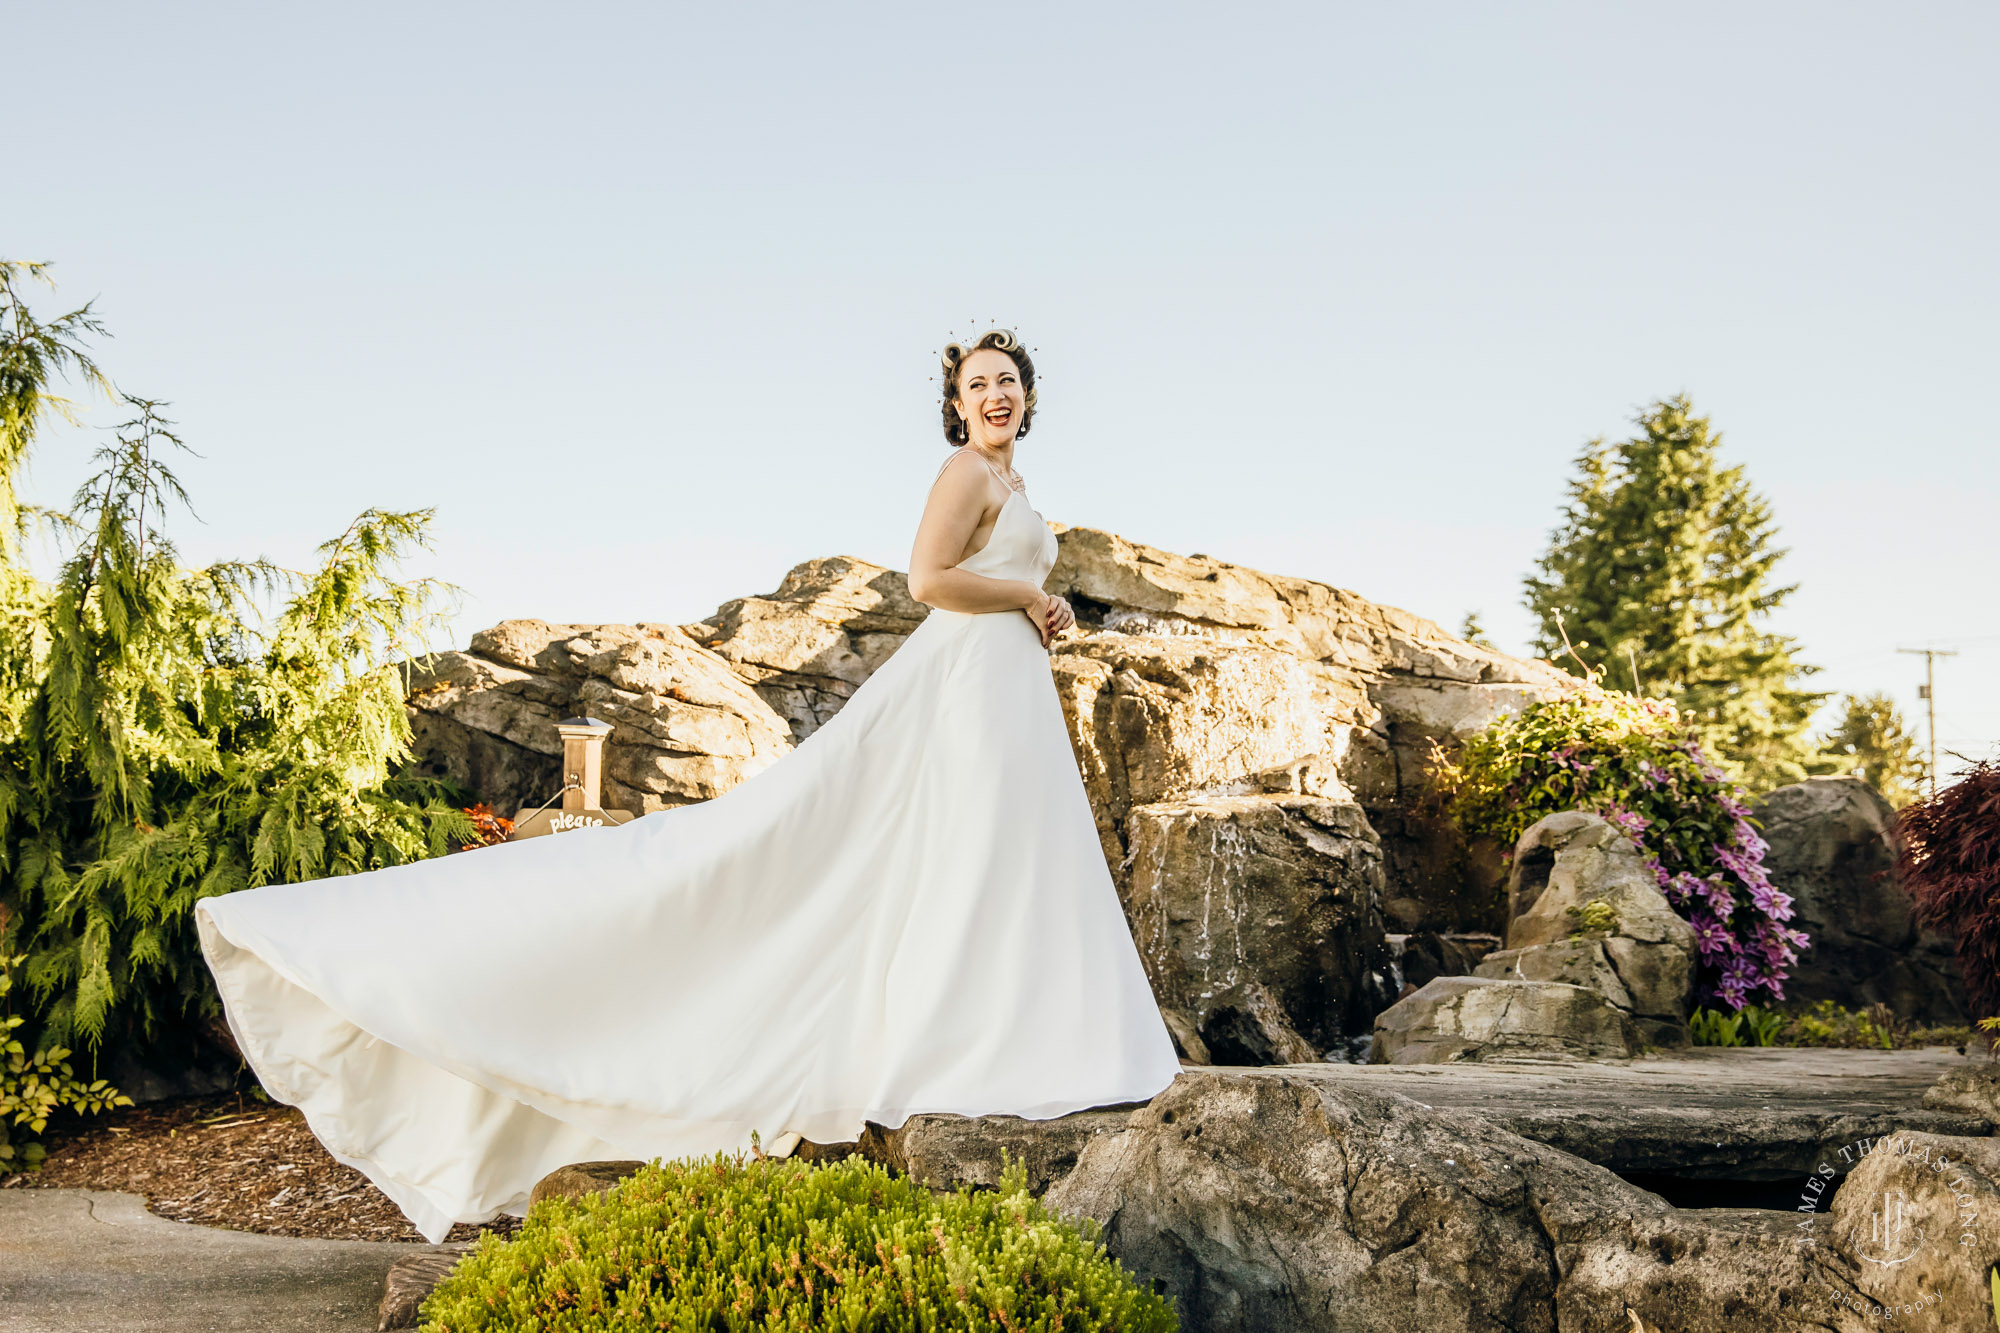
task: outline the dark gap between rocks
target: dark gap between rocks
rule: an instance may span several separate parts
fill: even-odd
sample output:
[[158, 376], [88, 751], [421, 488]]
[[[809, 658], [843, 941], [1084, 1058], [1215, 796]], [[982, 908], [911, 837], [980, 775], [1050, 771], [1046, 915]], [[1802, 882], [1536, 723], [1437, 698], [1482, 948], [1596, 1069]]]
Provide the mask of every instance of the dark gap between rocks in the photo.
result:
[[1836, 1175], [1816, 1194], [1807, 1193], [1812, 1176], [1801, 1176], [1762, 1180], [1696, 1178], [1657, 1172], [1617, 1172], [1624, 1181], [1658, 1196], [1676, 1208], [1689, 1209], [1746, 1208], [1793, 1212], [1804, 1202], [1812, 1202], [1814, 1211], [1825, 1213], [1845, 1176]]

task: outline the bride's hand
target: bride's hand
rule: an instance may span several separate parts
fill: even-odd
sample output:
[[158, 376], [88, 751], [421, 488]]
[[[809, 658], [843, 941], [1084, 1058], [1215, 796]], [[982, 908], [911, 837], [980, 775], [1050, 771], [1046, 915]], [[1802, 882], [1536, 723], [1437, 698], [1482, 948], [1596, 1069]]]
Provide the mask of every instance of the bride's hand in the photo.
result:
[[1035, 625], [1044, 647], [1048, 647], [1056, 635], [1074, 624], [1075, 618], [1072, 610], [1065, 599], [1051, 595], [1041, 595], [1036, 605], [1025, 609], [1031, 621]]
[[1048, 640], [1052, 639], [1074, 625], [1075, 618], [1071, 605], [1062, 597], [1051, 597], [1054, 604], [1054, 616], [1049, 627]]

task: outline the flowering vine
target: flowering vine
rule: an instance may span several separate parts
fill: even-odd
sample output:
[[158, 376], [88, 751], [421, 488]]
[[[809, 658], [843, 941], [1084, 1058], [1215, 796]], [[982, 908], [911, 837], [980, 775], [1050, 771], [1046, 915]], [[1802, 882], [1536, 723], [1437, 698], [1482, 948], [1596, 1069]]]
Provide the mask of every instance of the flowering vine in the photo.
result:
[[1785, 980], [1810, 938], [1792, 925], [1793, 900], [1771, 883], [1762, 863], [1767, 845], [1758, 833], [1742, 789], [1708, 759], [1668, 702], [1625, 696], [1585, 682], [1568, 694], [1498, 719], [1452, 756], [1438, 755], [1432, 768], [1467, 833], [1492, 837], [1510, 848], [1527, 828], [1547, 815], [1570, 809], [1599, 814], [1631, 840], [1670, 905], [1694, 927], [1702, 996], [1739, 1009], [1753, 1000], [1783, 1000]]

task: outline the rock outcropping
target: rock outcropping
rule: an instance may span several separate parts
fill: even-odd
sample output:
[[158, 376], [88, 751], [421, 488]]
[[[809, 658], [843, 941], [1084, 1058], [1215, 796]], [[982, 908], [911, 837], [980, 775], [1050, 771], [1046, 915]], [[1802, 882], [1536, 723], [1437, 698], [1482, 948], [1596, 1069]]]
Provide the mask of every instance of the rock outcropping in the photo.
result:
[[1425, 1333], [1440, 1329], [1623, 1333], [1639, 1328], [1711, 1333], [1751, 1328], [1779, 1333], [1873, 1328], [1872, 1306], [1916, 1303], [1937, 1289], [1957, 1303], [1916, 1327], [1949, 1328], [1954, 1311], [1985, 1317], [1977, 1289], [2000, 1246], [1994, 1236], [1928, 1247], [1922, 1273], [1856, 1260], [1882, 1187], [1916, 1191], [1934, 1225], [1956, 1217], [1943, 1206], [1947, 1181], [1967, 1178], [1985, 1217], [1993, 1206], [1990, 1140], [1905, 1137], [1930, 1156], [1975, 1162], [1969, 1173], [1920, 1177], [1908, 1154], [1876, 1156], [1833, 1196], [1811, 1245], [1801, 1245], [1797, 1213], [1746, 1209], [1682, 1210], [1596, 1166], [1497, 1128], [1473, 1114], [1428, 1108], [1408, 1098], [1279, 1072], [1189, 1072], [1114, 1133], [1094, 1135], [1044, 1201], [1065, 1215], [1094, 1219], [1119, 1261], [1175, 1298], [1186, 1327], [1202, 1329]]
[[[1275, 1062], [1341, 1058], [1393, 993], [1385, 932], [1499, 928], [1500, 866], [1493, 848], [1471, 846], [1431, 809], [1423, 768], [1431, 743], [1465, 737], [1502, 713], [1571, 687], [1560, 671], [1457, 640], [1425, 620], [1320, 583], [1262, 573], [1202, 556], [1183, 557], [1090, 529], [1063, 529], [1050, 589], [1071, 598], [1079, 628], [1051, 651], [1051, 668], [1107, 858], [1174, 1036], [1188, 1058]], [[418, 672], [410, 700], [419, 756], [430, 771], [451, 776], [504, 813], [545, 801], [557, 788], [556, 718], [587, 711], [615, 725], [606, 752], [606, 805], [645, 812], [709, 798], [745, 779], [822, 725], [925, 617], [900, 573], [848, 558], [827, 558], [798, 565], [771, 594], [734, 600], [691, 625], [581, 626], [514, 620], [478, 634], [465, 651], [443, 654]]]
[[706, 620], [681, 627], [688, 636], [723, 659], [789, 724], [794, 740], [803, 740], [838, 711], [842, 704], [924, 619], [930, 608], [909, 598], [905, 575], [846, 556], [811, 560], [792, 569], [773, 593], [728, 601]]
[[1973, 1114], [2000, 1124], [2000, 1065], [1989, 1062], [1981, 1065], [1970, 1065], [1949, 1071], [1925, 1094], [1922, 1105], [1929, 1110]]
[[[1044, 1120], [918, 1114], [896, 1129], [871, 1124], [856, 1144], [800, 1146], [808, 1158], [858, 1153], [940, 1191], [998, 1186], [1005, 1157], [1026, 1163], [1030, 1190], [1058, 1212], [1099, 1223], [1107, 1249], [1144, 1280], [1176, 1298], [1185, 1329], [1429, 1333], [1445, 1328], [1488, 1331], [1853, 1333], [1883, 1326], [1958, 1330], [1990, 1317], [1981, 1292], [2000, 1247], [1986, 1222], [2000, 1207], [1992, 1117], [1919, 1109], [1966, 1095], [1991, 1103], [1992, 1067], [1943, 1051], [1701, 1050], [1607, 1065], [1311, 1066], [1293, 1069], [1189, 1070], [1152, 1101]], [[1759, 1205], [1682, 1207], [1604, 1167], [1645, 1174], [1659, 1188], [1769, 1181]], [[555, 1172], [536, 1195], [600, 1190], [633, 1164], [605, 1162]]]
[[[1095, 529], [1058, 529], [1060, 556], [1048, 584], [1077, 608], [1078, 630], [1054, 646], [1050, 663], [1102, 844], [1172, 1031], [1188, 1059], [1278, 1063], [1344, 1057], [1397, 987], [1396, 949], [1384, 944], [1481, 931], [1505, 937], [1479, 971], [1493, 980], [1583, 985], [1634, 1016], [1646, 1043], [1682, 1042], [1687, 999], [1675, 955], [1686, 927], [1662, 902], [1619, 909], [1619, 929], [1571, 936], [1573, 920], [1530, 921], [1521, 908], [1520, 876], [1547, 875], [1558, 850], [1536, 845], [1514, 869], [1513, 909], [1503, 895], [1504, 849], [1463, 839], [1437, 809], [1424, 768], [1432, 745], [1466, 738], [1500, 715], [1574, 687], [1561, 671], [1460, 641], [1422, 619], [1327, 585], [1155, 549]], [[451, 776], [506, 814], [555, 795], [560, 748], [552, 722], [585, 711], [614, 724], [606, 754], [605, 804], [645, 812], [712, 798], [758, 771], [825, 722], [927, 615], [897, 571], [837, 556], [798, 565], [771, 594], [735, 599], [697, 623], [587, 626], [507, 621], [417, 670], [410, 702], [417, 751], [426, 770]], [[1916, 1022], [1963, 1023], [1962, 990], [1947, 941], [1917, 928], [1894, 874], [1889, 809], [1862, 782], [1818, 778], [1771, 794], [1756, 811], [1771, 845], [1766, 864], [1812, 938], [1788, 990], [1793, 999], [1884, 1004]], [[1462, 950], [1442, 947], [1410, 956], [1413, 982], [1451, 973]], [[1568, 855], [1618, 859], [1618, 839], [1595, 824]]]
[[1811, 946], [1802, 953], [1787, 985], [1788, 998], [1798, 1001], [1832, 1000], [1851, 1009], [1884, 1002], [1899, 1017], [1923, 1024], [1951, 1025], [1967, 1023], [1963, 984], [1949, 940], [1915, 924], [1910, 896], [1895, 876], [1894, 811], [1867, 783], [1853, 777], [1815, 778], [1774, 791], [1753, 809], [1769, 847], [1764, 863], [1774, 885], [1794, 898], [1794, 925], [1811, 937]]
[[1110, 853], [1130, 852], [1128, 821], [1145, 805], [1187, 796], [1286, 792], [1349, 800], [1361, 807], [1381, 842], [1385, 872], [1384, 923], [1400, 932], [1498, 928], [1499, 849], [1469, 846], [1432, 808], [1425, 766], [1432, 742], [1463, 740], [1503, 714], [1571, 689], [1575, 682], [1548, 663], [1518, 660], [1447, 635], [1431, 622], [1322, 583], [1247, 569], [1202, 555], [1181, 556], [1090, 528], [1060, 531], [1060, 554], [1047, 586], [1071, 601], [1084, 634], [1055, 654], [1055, 670], [1083, 770]]
[[553, 724], [562, 718], [586, 712], [614, 725], [604, 752], [603, 798], [607, 807], [645, 813], [719, 796], [788, 751], [793, 741], [784, 721], [726, 661], [669, 624], [581, 626], [511, 620], [474, 635], [466, 651], [443, 653], [413, 668], [409, 706], [420, 770], [452, 778], [505, 815], [546, 801], [559, 792], [561, 743]]
[[1131, 844], [1125, 894], [1128, 914], [1155, 993], [1188, 1056], [1206, 1063], [1253, 1064], [1311, 1062], [1367, 1031], [1373, 1016], [1393, 998], [1386, 993], [1387, 959], [1381, 915], [1382, 871], [1379, 841], [1354, 803], [1307, 795], [1202, 797], [1140, 806], [1126, 821]]
[[1508, 883], [1509, 918], [1505, 949], [1489, 955], [1476, 969], [1477, 975], [1504, 979], [1558, 981], [1589, 986], [1634, 1018], [1643, 1039], [1648, 1045], [1672, 1047], [1689, 1045], [1687, 1025], [1697, 958], [1693, 928], [1667, 903], [1630, 840], [1599, 816], [1578, 812], [1562, 812], [1544, 818], [1525, 832], [1516, 847]]
[[1598, 815], [1562, 811], [1528, 828], [1517, 845], [1509, 878], [1506, 947], [1485, 956], [1470, 977], [1440, 976], [1376, 1017], [1372, 1062], [1410, 1064], [1545, 1055], [1590, 1058], [1629, 1056], [1643, 1046], [1678, 1048], [1689, 1045], [1687, 1022], [1696, 959], [1693, 930], [1666, 902], [1629, 840]]
[[1639, 1047], [1639, 1035], [1628, 1014], [1589, 986], [1544, 980], [1502, 980], [1479, 976], [1438, 977], [1376, 1017], [1369, 1060], [1378, 1064], [1430, 1064], [1518, 1057], [1596, 1059], [1630, 1057]]

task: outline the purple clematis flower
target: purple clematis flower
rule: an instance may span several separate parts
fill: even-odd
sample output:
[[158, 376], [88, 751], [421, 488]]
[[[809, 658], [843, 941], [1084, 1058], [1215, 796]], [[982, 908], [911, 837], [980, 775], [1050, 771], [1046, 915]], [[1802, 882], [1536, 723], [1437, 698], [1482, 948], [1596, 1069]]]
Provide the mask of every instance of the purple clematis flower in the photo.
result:
[[1704, 958], [1733, 953], [1737, 943], [1722, 923], [1705, 911], [1696, 911], [1690, 915], [1689, 920], [1694, 929], [1696, 946]]
[[1793, 915], [1793, 897], [1774, 888], [1766, 880], [1751, 886], [1750, 893], [1752, 903], [1757, 909], [1772, 920], [1779, 922], [1791, 919]]

